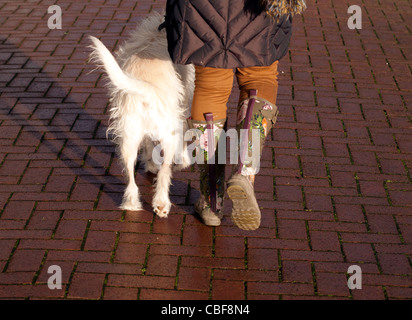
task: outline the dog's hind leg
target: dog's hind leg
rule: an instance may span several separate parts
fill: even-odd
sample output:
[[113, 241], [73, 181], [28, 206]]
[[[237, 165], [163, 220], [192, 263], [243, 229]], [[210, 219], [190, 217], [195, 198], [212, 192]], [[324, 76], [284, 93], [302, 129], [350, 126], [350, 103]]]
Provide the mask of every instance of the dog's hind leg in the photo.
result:
[[171, 206], [169, 195], [169, 190], [171, 182], [172, 172], [172, 162], [175, 148], [174, 141], [167, 141], [162, 143], [163, 146], [165, 146], [164, 151], [164, 157], [163, 162], [157, 176], [156, 183], [156, 188], [155, 193], [152, 204], [155, 213], [160, 217], [167, 217], [169, 213]]
[[136, 162], [138, 154], [138, 150], [140, 141], [130, 141], [126, 139], [122, 141], [120, 147], [121, 157], [127, 180], [127, 186], [123, 196], [123, 200], [120, 208], [124, 210], [137, 211], [142, 209], [141, 203], [139, 199], [139, 191], [135, 181], [134, 172]]

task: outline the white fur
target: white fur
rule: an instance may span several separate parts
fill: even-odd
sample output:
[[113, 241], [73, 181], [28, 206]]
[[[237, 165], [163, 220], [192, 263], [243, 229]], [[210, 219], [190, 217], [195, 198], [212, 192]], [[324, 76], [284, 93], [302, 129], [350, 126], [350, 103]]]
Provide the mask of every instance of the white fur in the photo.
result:
[[[139, 149], [143, 151], [142, 160], [145, 164], [146, 171], [157, 172], [155, 191], [152, 203], [155, 213], [161, 217], [167, 217], [170, 210], [169, 188], [171, 183], [172, 167], [176, 154], [182, 154], [182, 150], [176, 149], [183, 146], [183, 137], [175, 130], [188, 115], [193, 95], [194, 83], [194, 67], [190, 65], [186, 66], [173, 64], [167, 50], [166, 30], [158, 30], [159, 25], [163, 22], [163, 18], [160, 14], [156, 13], [151, 15], [142, 22], [118, 51], [116, 60], [103, 43], [94, 37], [90, 37], [92, 44], [91, 60], [104, 68], [109, 78], [109, 91], [111, 104], [110, 117], [110, 124], [107, 132], [112, 134], [120, 156], [127, 179], [127, 185], [120, 208], [126, 210], [138, 210], [142, 209], [139, 197], [139, 191], [134, 178], [134, 169]], [[152, 151], [155, 145], [154, 141], [160, 141], [164, 154], [164, 162], [160, 165], [156, 165], [152, 159]], [[179, 168], [188, 166], [190, 161], [185, 147], [183, 154], [183, 163]]]

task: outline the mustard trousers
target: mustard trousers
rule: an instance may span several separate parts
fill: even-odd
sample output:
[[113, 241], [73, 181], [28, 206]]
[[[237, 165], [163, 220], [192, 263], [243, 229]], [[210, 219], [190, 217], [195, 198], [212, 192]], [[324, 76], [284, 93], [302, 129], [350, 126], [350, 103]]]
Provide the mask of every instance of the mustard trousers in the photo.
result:
[[277, 96], [278, 84], [277, 78], [278, 74], [277, 68], [278, 66], [278, 60], [270, 66], [258, 67], [237, 68], [236, 70], [230, 69], [213, 68], [197, 66], [195, 68], [196, 77], [194, 94], [191, 113], [192, 120], [196, 120], [205, 121], [204, 113], [212, 112], [215, 120], [226, 119], [227, 113], [227, 103], [233, 88], [234, 74], [235, 73], [240, 90], [239, 103], [248, 98], [249, 90], [254, 89], [258, 91], [258, 97], [262, 98], [267, 100], [275, 105]]

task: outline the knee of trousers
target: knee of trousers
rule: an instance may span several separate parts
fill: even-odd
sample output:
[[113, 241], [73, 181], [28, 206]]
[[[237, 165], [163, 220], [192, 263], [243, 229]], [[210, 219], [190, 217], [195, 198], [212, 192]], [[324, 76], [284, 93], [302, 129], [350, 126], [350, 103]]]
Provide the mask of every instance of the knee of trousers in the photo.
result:
[[202, 91], [203, 92], [221, 94], [219, 95], [230, 93], [232, 89], [233, 85], [233, 79], [234, 74], [232, 69], [212, 68], [195, 66], [196, 73], [195, 82], [195, 92], [198, 91], [198, 92]]
[[258, 96], [267, 100], [274, 104], [276, 104], [277, 91], [278, 87], [278, 81], [277, 79], [278, 73], [277, 69], [278, 61], [269, 66], [263, 67], [237, 68], [236, 75], [238, 82], [240, 91], [240, 96], [239, 103], [247, 98], [250, 90], [253, 89], [258, 90]]
[[215, 119], [221, 119], [226, 117], [227, 102], [232, 91], [234, 74], [232, 69], [207, 68], [203, 67], [196, 67], [196, 73], [195, 88], [192, 107], [192, 118], [196, 120], [204, 120], [203, 114], [209, 112], [213, 113]]

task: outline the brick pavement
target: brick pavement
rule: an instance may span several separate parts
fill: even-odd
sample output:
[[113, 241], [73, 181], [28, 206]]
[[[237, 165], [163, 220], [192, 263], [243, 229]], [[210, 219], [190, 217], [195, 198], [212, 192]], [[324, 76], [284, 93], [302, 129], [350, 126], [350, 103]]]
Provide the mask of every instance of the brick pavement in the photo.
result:
[[[221, 228], [204, 227], [193, 214], [192, 205], [198, 191], [197, 173], [189, 169], [175, 175], [171, 192], [174, 206], [168, 220], [156, 218], [150, 210], [152, 177], [139, 170], [137, 175], [146, 211], [124, 212], [117, 209], [125, 186], [112, 144], [106, 140], [108, 101], [101, 72], [92, 72], [94, 66], [88, 64], [87, 34], [99, 36], [112, 51], [148, 12], [164, 8], [165, 0], [94, 0], [88, 1], [0, 0], [0, 298], [135, 299], [412, 299], [412, 147], [411, 124], [412, 86], [412, 4], [411, 0], [308, 1], [309, 7], [304, 16], [295, 18], [294, 34], [289, 53], [281, 62], [279, 99], [280, 117], [264, 152], [261, 172], [256, 182], [257, 196], [263, 212], [262, 227], [254, 232], [244, 232], [231, 225], [228, 206]], [[363, 9], [363, 30], [350, 30], [347, 26], [347, 7], [358, 3]], [[48, 6], [59, 4], [63, 12], [63, 29], [48, 30]], [[362, 289], [349, 290], [347, 269], [351, 264], [362, 267]], [[50, 290], [47, 285], [50, 265], [61, 266], [63, 286], [61, 290]], [[235, 89], [229, 104], [230, 126], [234, 126]]]

